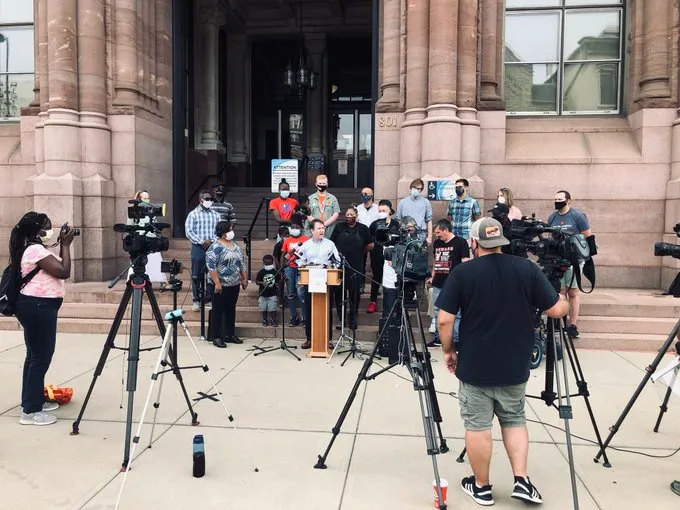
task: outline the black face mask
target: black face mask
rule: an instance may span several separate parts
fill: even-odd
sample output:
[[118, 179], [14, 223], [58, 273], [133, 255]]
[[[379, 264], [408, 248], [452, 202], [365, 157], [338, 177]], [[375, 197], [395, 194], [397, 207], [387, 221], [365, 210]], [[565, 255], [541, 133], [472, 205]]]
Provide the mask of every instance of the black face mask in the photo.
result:
[[316, 185], [317, 190], [320, 192], [324, 192], [326, 191], [328, 186], [326, 185]]
[[463, 187], [458, 187], [458, 185], [455, 189], [456, 195], [458, 196], [462, 196], [465, 192], [465, 188]]
[[556, 210], [560, 210], [566, 206], [568, 202], [564, 201], [555, 201], [554, 204], [554, 206]]

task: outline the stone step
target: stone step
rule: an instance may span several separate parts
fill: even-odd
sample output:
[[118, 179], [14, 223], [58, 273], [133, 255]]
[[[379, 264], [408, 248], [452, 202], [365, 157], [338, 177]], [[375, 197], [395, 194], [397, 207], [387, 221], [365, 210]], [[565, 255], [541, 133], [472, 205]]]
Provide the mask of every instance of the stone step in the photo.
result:
[[667, 335], [653, 334], [627, 334], [605, 333], [582, 333], [579, 338], [574, 341], [576, 348], [584, 348], [614, 350], [630, 350], [650, 352], [656, 352], [663, 344], [667, 340]]
[[585, 333], [609, 333], [666, 335], [671, 331], [677, 320], [673, 318], [655, 317], [627, 317], [605, 316], [581, 316], [578, 323], [579, 331]]

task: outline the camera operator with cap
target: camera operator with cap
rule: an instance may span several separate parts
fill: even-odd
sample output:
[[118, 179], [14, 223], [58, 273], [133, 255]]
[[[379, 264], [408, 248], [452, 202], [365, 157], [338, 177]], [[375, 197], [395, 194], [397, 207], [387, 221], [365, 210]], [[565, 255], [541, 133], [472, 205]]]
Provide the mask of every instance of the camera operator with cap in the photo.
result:
[[[529, 373], [529, 361], [534, 342], [534, 310], [538, 308], [551, 317], [558, 318], [567, 314], [568, 305], [564, 297], [558, 294], [538, 266], [529, 260], [500, 253], [501, 247], [510, 243], [503, 235], [500, 223], [490, 217], [476, 220], [471, 229], [471, 243], [475, 258], [455, 268], [447, 279], [436, 303], [439, 310], [438, 323], [445, 363], [449, 371], [459, 379], [460, 412], [466, 429], [465, 443], [474, 475], [461, 480], [461, 489], [481, 505], [492, 505], [493, 500], [489, 478], [489, 468], [492, 452], [492, 421], [495, 414], [498, 418], [505, 447], [514, 475], [513, 498], [532, 503], [542, 503], [542, 497], [526, 476], [529, 441], [525, 420], [525, 391]], [[455, 353], [452, 342], [457, 311], [462, 311], [459, 350]]]
[[[311, 223], [312, 238], [307, 241], [301, 246], [296, 254], [298, 267], [310, 266], [330, 266], [332, 262], [340, 260], [340, 256], [335, 245], [331, 240], [324, 237], [326, 228], [323, 221], [315, 218]], [[300, 348], [307, 349], [311, 348], [311, 298], [308, 286], [305, 286], [305, 294], [304, 303], [306, 310], [306, 318], [305, 327], [306, 341]], [[329, 349], [333, 348], [329, 341]]]

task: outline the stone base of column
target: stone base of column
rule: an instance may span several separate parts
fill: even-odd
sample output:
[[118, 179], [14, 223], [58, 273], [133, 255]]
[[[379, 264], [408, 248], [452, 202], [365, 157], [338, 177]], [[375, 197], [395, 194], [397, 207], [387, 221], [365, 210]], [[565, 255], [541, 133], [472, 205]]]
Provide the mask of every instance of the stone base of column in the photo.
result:
[[460, 173], [461, 145], [461, 121], [457, 114], [457, 106], [449, 104], [438, 104], [427, 107], [427, 117], [423, 122], [422, 132], [421, 173], [436, 176], [443, 176]]
[[465, 178], [479, 174], [481, 155], [481, 124], [477, 117], [477, 109], [460, 107], [457, 112], [461, 123], [461, 139], [460, 172], [461, 176]]
[[404, 122], [404, 113], [391, 113], [383, 115], [378, 114], [374, 121], [376, 123], [375, 130], [374, 175], [374, 193], [376, 197], [396, 197], [400, 175], [400, 147], [402, 136], [400, 127]]
[[422, 126], [427, 114], [425, 108], [415, 108], [406, 111], [404, 121], [401, 126], [399, 151], [400, 175], [397, 191], [399, 197], [406, 195], [409, 191], [410, 181], [421, 176]]

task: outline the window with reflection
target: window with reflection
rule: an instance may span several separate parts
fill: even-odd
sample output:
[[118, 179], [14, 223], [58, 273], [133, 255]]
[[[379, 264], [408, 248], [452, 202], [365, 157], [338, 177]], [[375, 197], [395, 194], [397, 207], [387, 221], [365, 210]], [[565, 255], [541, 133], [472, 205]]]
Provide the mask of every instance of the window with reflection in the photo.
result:
[[506, 0], [504, 55], [504, 97], [508, 115], [545, 115], [619, 114], [622, 64], [622, 40], [623, 0]]
[[34, 48], [33, 23], [34, 17], [32, 1], [0, 0], [0, 118], [18, 118], [22, 108], [28, 105], [33, 99], [34, 75]]

